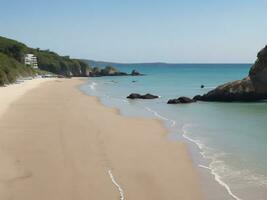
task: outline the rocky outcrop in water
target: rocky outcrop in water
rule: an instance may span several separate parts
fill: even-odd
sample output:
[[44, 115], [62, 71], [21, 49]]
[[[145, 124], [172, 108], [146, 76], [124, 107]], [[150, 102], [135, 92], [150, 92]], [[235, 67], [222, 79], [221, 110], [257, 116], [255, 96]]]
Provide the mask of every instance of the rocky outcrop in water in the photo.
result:
[[108, 66], [103, 69], [101, 69], [97, 67], [93, 68], [90, 73], [89, 76], [94, 77], [109, 76], [125, 76], [129, 74], [122, 72], [119, 71], [115, 68], [111, 66]]
[[137, 93], [133, 93], [128, 96], [126, 97], [129, 99], [155, 99], [160, 97], [155, 95], [149, 94], [142, 95]]
[[[139, 72], [135, 70], [133, 70], [130, 74], [123, 72], [122, 72], [115, 68], [111, 66], [107, 66], [103, 69], [97, 67], [93, 67], [95, 68], [91, 69], [88, 76], [93, 77], [111, 76], [139, 76], [144, 75]], [[88, 72], [87, 73], [88, 75]]]
[[256, 62], [254, 64], [251, 68], [248, 76], [241, 80], [235, 81], [221, 85], [207, 93], [201, 96], [199, 94], [192, 99], [198, 100], [205, 101], [216, 101], [229, 102], [238, 101], [243, 102], [267, 100], [267, 46], [266, 46], [258, 53]]
[[132, 70], [131, 75], [133, 76], [137, 76], [144, 75], [142, 74], [136, 70]]
[[195, 100], [187, 97], [180, 97], [176, 99], [171, 99], [166, 103], [171, 104], [182, 104], [191, 103], [195, 102]]

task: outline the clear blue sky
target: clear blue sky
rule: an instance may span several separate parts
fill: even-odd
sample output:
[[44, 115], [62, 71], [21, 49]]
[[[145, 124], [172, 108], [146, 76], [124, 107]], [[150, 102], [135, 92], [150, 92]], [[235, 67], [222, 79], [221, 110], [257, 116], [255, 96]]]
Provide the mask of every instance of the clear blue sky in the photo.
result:
[[70, 55], [71, 57], [110, 61], [127, 62], [153, 62], [157, 61], [166, 62], [253, 62], [258, 51], [267, 44], [267, 0], [261, 0], [133, 0], [6, 0], [0, 0], [0, 35], [12, 38], [23, 42], [30, 46], [53, 50], [63, 55]]

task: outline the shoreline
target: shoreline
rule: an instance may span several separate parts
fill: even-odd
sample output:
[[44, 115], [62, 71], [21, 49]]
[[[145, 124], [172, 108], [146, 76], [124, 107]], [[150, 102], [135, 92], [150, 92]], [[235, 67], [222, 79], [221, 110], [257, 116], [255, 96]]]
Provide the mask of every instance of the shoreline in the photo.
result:
[[[188, 136], [184, 128], [188, 124], [184, 124], [184, 125], [181, 129], [181, 135], [178, 135], [179, 139], [170, 139], [180, 142], [185, 143], [188, 149], [190, 155], [189, 155], [192, 159], [192, 163], [196, 169], [196, 170], [201, 178], [201, 183], [205, 185], [208, 184], [208, 187], [205, 186], [201, 188], [205, 194], [205, 199], [209, 200], [213, 200], [214, 198], [222, 200], [231, 199], [241, 200], [242, 198], [238, 196], [234, 191], [233, 193], [231, 186], [222, 179], [219, 174], [217, 174], [211, 166], [214, 162], [208, 158], [206, 158], [203, 154], [202, 144], [200, 144], [196, 141]], [[99, 103], [105, 107], [110, 109], [114, 109], [114, 111], [117, 114], [127, 118], [150, 120], [154, 120], [161, 124], [166, 130], [166, 136], [171, 136], [173, 133], [169, 129], [176, 125], [176, 121], [168, 118], [147, 107], [145, 107], [146, 110], [154, 115], [155, 118], [145, 117], [145, 118], [138, 116], [129, 116], [124, 114], [118, 106], [114, 107], [110, 105], [106, 105], [102, 102], [101, 97], [96, 96], [89, 94], [85, 95], [96, 98]], [[96, 83], [92, 82], [92, 85], [89, 85], [93, 90]], [[217, 192], [212, 193], [210, 192], [214, 190]], [[86, 91], [81, 91], [84, 93]]]
[[[84, 83], [84, 79], [63, 80], [53, 81], [45, 83], [23, 95], [18, 101], [13, 102], [1, 120], [0, 132], [5, 133], [0, 135], [0, 147], [2, 160], [10, 161], [1, 170], [0, 178], [8, 181], [15, 180], [10, 189], [4, 181], [0, 185], [0, 190], [5, 192], [1, 195], [18, 199], [32, 200], [45, 194], [47, 199], [69, 199], [75, 197], [75, 199], [119, 199], [121, 189], [125, 199], [176, 199], [193, 200], [202, 199], [201, 187], [195, 170], [185, 144], [168, 141], [165, 136], [166, 130], [162, 123], [156, 120], [144, 119], [130, 119], [122, 116], [113, 109], [105, 107], [94, 97], [90, 97], [75, 89], [78, 85]], [[113, 182], [107, 173], [112, 172]], [[120, 187], [115, 188], [116, 184]]]

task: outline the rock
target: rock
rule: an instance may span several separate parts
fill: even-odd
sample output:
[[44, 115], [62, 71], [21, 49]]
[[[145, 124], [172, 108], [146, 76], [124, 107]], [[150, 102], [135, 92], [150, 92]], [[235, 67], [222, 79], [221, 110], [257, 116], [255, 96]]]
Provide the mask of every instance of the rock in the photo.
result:
[[167, 104], [179, 104], [181, 102], [177, 99], [172, 99], [168, 100]]
[[139, 71], [133, 70], [132, 69], [131, 75], [134, 76], [140, 76], [142, 74], [138, 72]]
[[150, 94], [144, 94], [146, 95], [142, 95], [142, 99], [153, 99], [160, 98], [158, 96]]
[[197, 96], [193, 97], [193, 100], [196, 101], [201, 100], [201, 95], [195, 95]]
[[107, 66], [103, 69], [99, 68], [100, 67], [95, 67], [91, 69], [91, 68], [86, 69], [82, 69], [81, 73], [82, 73], [83, 76], [95, 77], [110, 76], [139, 76], [144, 75], [138, 72], [139, 71], [133, 70], [130, 74], [123, 72], [122, 72], [115, 68], [111, 66]]
[[128, 96], [127, 97], [127, 98], [132, 99], [140, 99], [142, 95], [135, 93], [133, 93]]
[[191, 103], [195, 102], [195, 100], [187, 97], [180, 97], [176, 99], [171, 99], [166, 103], [171, 104], [180, 104]]
[[97, 67], [94, 67], [90, 73], [91, 78], [92, 77], [97, 77], [102, 75], [100, 75], [101, 73], [101, 69]]
[[124, 72], [122, 72], [111, 66], [107, 66], [103, 69], [101, 69], [97, 67], [95, 67], [91, 70], [87, 72], [85, 72], [87, 76], [88, 73], [88, 76], [94, 77], [111, 76], [136, 76], [143, 75], [135, 70], [132, 71], [131, 74], [128, 74]]
[[102, 68], [99, 75], [102, 76], [122, 76], [127, 75], [127, 73], [121, 72], [119, 71], [115, 68], [111, 66], [109, 66], [105, 67], [103, 70]]
[[127, 98], [132, 99], [155, 99], [160, 97], [150, 94], [141, 95], [137, 93], [133, 93], [128, 96], [127, 97]]
[[223, 85], [219, 86], [213, 90], [202, 96], [197, 96], [193, 98], [196, 100], [207, 101], [211, 101], [234, 102], [232, 101], [248, 102], [266, 100], [267, 98], [267, 45], [265, 48], [260, 51], [257, 56], [258, 57], [256, 61], [249, 71], [249, 75], [245, 78], [241, 80], [230, 82]]

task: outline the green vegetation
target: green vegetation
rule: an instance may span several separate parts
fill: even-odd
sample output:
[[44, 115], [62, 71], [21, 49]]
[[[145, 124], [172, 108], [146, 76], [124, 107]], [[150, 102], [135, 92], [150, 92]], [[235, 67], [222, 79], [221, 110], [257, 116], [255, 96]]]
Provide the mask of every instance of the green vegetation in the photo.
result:
[[11, 83], [15, 82], [18, 77], [28, 76], [32, 76], [35, 74], [34, 70], [30, 67], [23, 65], [13, 58], [6, 55], [2, 53], [0, 53], [0, 86]]
[[[32, 76], [36, 74], [43, 75], [46, 73], [51, 73], [66, 76], [99, 76], [122, 75], [126, 75], [126, 73], [122, 73], [118, 71], [112, 66], [107, 66], [106, 68], [102, 69], [96, 67], [92, 69], [89, 64], [84, 61], [76, 59], [72, 59], [68, 56], [61, 56], [56, 53], [49, 50], [41, 50], [38, 48], [34, 49], [26, 46], [25, 44], [0, 36], [0, 85], [3, 85], [15, 82], [17, 78], [27, 76]], [[39, 69], [34, 69], [24, 64], [24, 58], [26, 54], [33, 54], [37, 57]]]
[[1, 37], [0, 38], [0, 85], [2, 85], [12, 83], [19, 77], [28, 76], [33, 76], [35, 73], [33, 69], [23, 64], [23, 58], [25, 53], [27, 49], [26, 45], [23, 44], [18, 42]]
[[38, 60], [38, 64], [40, 69], [51, 72], [57, 74], [59, 74], [67, 76], [88, 76], [87, 72], [91, 70], [91, 68], [86, 64], [79, 60], [75, 59], [70, 59], [69, 57], [65, 56], [60, 56], [57, 54], [53, 52], [47, 51], [42, 51], [34, 49], [31, 49], [30, 52], [36, 55]]
[[[4, 37], [0, 37], [0, 85], [12, 83], [19, 77], [27, 76], [31, 76], [37, 74], [43, 75], [47, 72], [49, 72], [66, 76], [89, 76], [91, 69], [88, 64], [76, 59], [70, 59], [69, 56], [60, 56], [57, 54], [48, 50], [40, 50], [39, 48], [35, 49], [28, 47], [24, 44]], [[31, 53], [38, 57], [37, 58], [39, 67], [38, 71], [29, 67], [24, 65], [24, 58], [27, 53]]]

